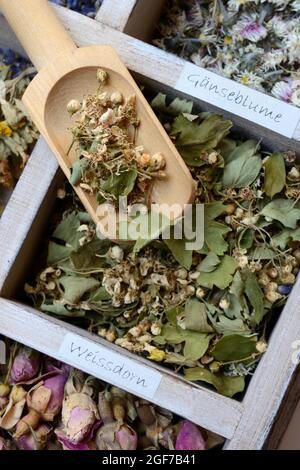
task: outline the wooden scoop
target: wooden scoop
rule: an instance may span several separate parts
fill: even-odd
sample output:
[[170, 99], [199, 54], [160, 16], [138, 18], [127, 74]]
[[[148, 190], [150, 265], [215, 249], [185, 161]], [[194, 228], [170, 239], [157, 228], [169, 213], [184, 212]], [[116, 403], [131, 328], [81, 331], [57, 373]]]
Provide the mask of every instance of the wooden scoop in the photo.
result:
[[[137, 98], [137, 113], [141, 123], [137, 133], [136, 145], [142, 145], [146, 152], [153, 154], [159, 152], [163, 154], [167, 162], [166, 167], [167, 179], [155, 181], [151, 201], [158, 204], [179, 205], [180, 209], [173, 213], [173, 217], [181, 216], [185, 204], [192, 202], [194, 197], [194, 184], [190, 172], [127, 69], [111, 46], [95, 46], [78, 48], [60, 23], [53, 10], [46, 0], [0, 0], [0, 8], [39, 72], [27, 89], [23, 97], [24, 103], [32, 119], [54, 153], [65, 175], [69, 178], [71, 165], [77, 160], [76, 149], [67, 154], [72, 138], [70, 130], [73, 123], [67, 110], [67, 104], [73, 99], [82, 100], [84, 96], [96, 93], [98, 86], [96, 75], [99, 67], [107, 71], [109, 75], [108, 91], [121, 91], [125, 97], [134, 94]], [[96, 199], [77, 186], [73, 188], [97, 225], [99, 221], [96, 211], [98, 206]]]

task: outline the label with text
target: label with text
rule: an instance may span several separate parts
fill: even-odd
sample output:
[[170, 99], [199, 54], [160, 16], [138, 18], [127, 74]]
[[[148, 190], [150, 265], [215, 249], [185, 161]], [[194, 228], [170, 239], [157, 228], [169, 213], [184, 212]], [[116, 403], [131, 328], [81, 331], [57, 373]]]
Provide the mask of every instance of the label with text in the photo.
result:
[[72, 333], [68, 333], [65, 337], [59, 351], [61, 359], [84, 371], [98, 378], [150, 400], [153, 398], [161, 382], [162, 376], [159, 372], [141, 364], [139, 364], [123, 355], [92, 342]]
[[189, 63], [187, 63], [184, 67], [175, 87], [177, 90], [191, 95], [217, 107], [246, 119], [271, 130], [287, 137], [292, 138], [300, 122], [300, 109], [267, 95], [228, 79]]

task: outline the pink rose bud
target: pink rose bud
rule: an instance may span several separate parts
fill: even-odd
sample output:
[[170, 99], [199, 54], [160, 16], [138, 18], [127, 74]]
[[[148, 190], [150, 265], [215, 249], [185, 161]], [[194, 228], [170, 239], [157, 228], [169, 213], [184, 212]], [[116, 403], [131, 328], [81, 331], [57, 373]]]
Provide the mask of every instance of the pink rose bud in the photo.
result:
[[13, 448], [10, 441], [6, 440], [1, 437], [0, 438], [0, 451], [4, 450], [8, 451], [6, 450], [13, 450]]
[[28, 407], [40, 413], [45, 421], [53, 421], [56, 415], [60, 412], [62, 405], [64, 394], [64, 389], [68, 378], [67, 374], [60, 373], [49, 378], [44, 381], [42, 385], [40, 385], [36, 388], [29, 392], [27, 401]]
[[120, 428], [120, 430], [116, 432], [115, 437], [121, 448], [121, 450], [136, 450], [137, 448], [137, 435], [135, 431], [130, 427], [129, 426], [124, 424]]
[[52, 429], [51, 427], [45, 424], [41, 424], [33, 433], [26, 434], [15, 440], [16, 445], [19, 450], [42, 450], [46, 447], [47, 441], [51, 433]]
[[64, 426], [64, 431], [68, 440], [75, 445], [83, 441], [90, 433], [99, 417], [98, 411], [95, 403], [89, 395], [82, 393], [73, 393], [64, 399], [62, 413], [62, 419]]
[[204, 439], [200, 431], [197, 426], [190, 422], [185, 419], [181, 424], [179, 432], [177, 436], [175, 448], [177, 450], [190, 450], [197, 451], [206, 450], [206, 444]]
[[40, 354], [37, 352], [29, 348], [23, 347], [19, 351], [14, 360], [13, 363], [10, 376], [10, 381], [12, 384], [16, 384], [29, 381], [36, 377], [39, 371], [40, 367]]

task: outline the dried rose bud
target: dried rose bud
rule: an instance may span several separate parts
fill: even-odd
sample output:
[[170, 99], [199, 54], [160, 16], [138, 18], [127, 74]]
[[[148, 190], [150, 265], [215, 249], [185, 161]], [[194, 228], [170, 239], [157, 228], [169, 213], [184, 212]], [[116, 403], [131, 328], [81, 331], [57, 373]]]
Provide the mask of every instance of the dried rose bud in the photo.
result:
[[53, 421], [54, 417], [60, 412], [62, 405], [64, 394], [64, 390], [68, 377], [67, 373], [61, 373], [49, 378], [35, 388], [30, 391], [28, 395], [27, 402], [28, 407], [40, 413], [45, 421]]
[[190, 422], [185, 419], [181, 424], [179, 432], [177, 436], [176, 441], [175, 450], [192, 450], [197, 451], [206, 450], [206, 444], [204, 439], [200, 431], [197, 426]]
[[46, 447], [48, 439], [51, 433], [52, 429], [49, 425], [44, 424], [40, 424], [35, 431], [22, 436], [15, 440], [16, 445], [19, 450], [42, 450]]
[[113, 422], [114, 420], [112, 408], [109, 400], [106, 396], [106, 392], [105, 391], [99, 393], [98, 402], [98, 407], [101, 419], [104, 424], [108, 424]]
[[82, 393], [74, 393], [66, 397], [63, 403], [62, 414], [62, 421], [64, 425], [64, 429], [67, 439], [73, 444], [77, 444], [84, 440], [90, 432], [97, 420], [99, 420], [99, 416], [96, 405], [93, 400], [89, 395]]
[[16, 429], [14, 435], [14, 439], [18, 439], [30, 432], [31, 429], [35, 430], [38, 426], [40, 421], [40, 415], [34, 410], [30, 410], [28, 414], [23, 417], [17, 424]]
[[121, 450], [136, 450], [137, 448], [137, 435], [135, 431], [129, 426], [125, 424], [120, 427], [120, 429], [115, 434], [116, 439], [120, 446]]
[[10, 383], [15, 384], [28, 381], [36, 377], [39, 371], [40, 367], [40, 354], [33, 350], [29, 348], [23, 347], [18, 353], [14, 359], [10, 375]]
[[4, 450], [8, 451], [9, 450], [14, 450], [14, 448], [12, 442], [8, 440], [6, 440], [1, 437], [0, 438], [0, 451]]

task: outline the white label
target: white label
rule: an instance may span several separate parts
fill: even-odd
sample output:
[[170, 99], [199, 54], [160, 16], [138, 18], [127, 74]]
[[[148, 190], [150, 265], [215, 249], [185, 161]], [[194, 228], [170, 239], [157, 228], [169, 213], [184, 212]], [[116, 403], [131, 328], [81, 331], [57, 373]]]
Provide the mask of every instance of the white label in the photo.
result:
[[78, 368], [85, 371], [94, 376], [142, 397], [152, 400], [160, 384], [162, 378], [162, 374], [144, 365], [139, 364], [123, 355], [110, 350], [98, 344], [92, 342], [72, 333], [68, 333], [65, 337], [59, 351], [61, 359]]
[[191, 95], [204, 101], [262, 126], [287, 137], [292, 138], [300, 122], [300, 109], [296, 107], [283, 102], [270, 96], [257, 91], [192, 64], [188, 62], [184, 67], [175, 87], [177, 90]]

